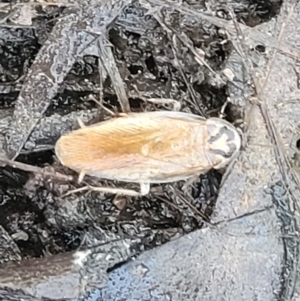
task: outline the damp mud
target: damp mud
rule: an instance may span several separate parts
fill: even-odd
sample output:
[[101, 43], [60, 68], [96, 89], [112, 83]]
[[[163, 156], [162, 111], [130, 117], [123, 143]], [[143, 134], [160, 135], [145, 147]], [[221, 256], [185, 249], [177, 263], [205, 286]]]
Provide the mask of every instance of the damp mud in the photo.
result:
[[[299, 220], [299, 94], [299, 41], [300, 5], [295, 1], [189, 1], [180, 3], [159, 0], [121, 1], [90, 1], [61, 2], [39, 5], [1, 3], [0, 44], [0, 151], [0, 300], [121, 300], [283, 300], [300, 300], [298, 224]], [[115, 113], [130, 111], [179, 110], [207, 117], [223, 117], [238, 128], [244, 141], [239, 155], [228, 168], [220, 171], [212, 170], [187, 183], [183, 181], [152, 186], [150, 194], [143, 197], [129, 197], [93, 192], [80, 192], [63, 197], [68, 191], [79, 187], [76, 173], [61, 166], [54, 154], [54, 144], [61, 135], [79, 127], [78, 118], [86, 124], [92, 124], [111, 117], [107, 109]], [[87, 177], [87, 184], [137, 189], [136, 185], [120, 183]], [[167, 104], [159, 104], [159, 99], [176, 100]]]

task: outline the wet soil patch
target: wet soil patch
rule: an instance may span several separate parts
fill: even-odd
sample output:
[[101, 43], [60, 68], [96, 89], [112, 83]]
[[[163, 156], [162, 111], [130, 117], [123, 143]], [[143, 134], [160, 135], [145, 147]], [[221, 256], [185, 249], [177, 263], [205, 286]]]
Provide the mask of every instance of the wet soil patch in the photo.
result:
[[[146, 250], [160, 245], [172, 239], [200, 228], [213, 212], [223, 172], [211, 171], [197, 179], [183, 191], [184, 182], [161, 185], [152, 185], [155, 191], [146, 197], [138, 198], [119, 197], [97, 193], [79, 193], [63, 199], [59, 195], [71, 188], [67, 185], [59, 183], [48, 184], [25, 172], [6, 167], [0, 169], [0, 224], [15, 240], [21, 251], [23, 257], [38, 257], [48, 253], [55, 254], [75, 249], [82, 244], [88, 235], [99, 237], [99, 229], [119, 234], [125, 237], [141, 237]], [[145, 102], [144, 98], [172, 98], [181, 101], [181, 110], [198, 114], [205, 112], [208, 117], [219, 116], [222, 108], [227, 99], [227, 83], [218, 76], [223, 69], [232, 50], [232, 46], [221, 29], [204, 21], [186, 17], [176, 12], [164, 14], [164, 21], [174, 34], [182, 32], [193, 42], [193, 46], [203, 53], [203, 57], [215, 74], [195, 60], [194, 56], [185, 44], [165, 31], [153, 17], [145, 14], [145, 10], [137, 3], [133, 3], [125, 10], [109, 32], [109, 37], [120, 73], [126, 85], [132, 111], [157, 110], [167, 108]], [[51, 29], [60, 10], [56, 8], [38, 8], [40, 12], [39, 18], [35, 19], [34, 29], [23, 29], [1, 28], [0, 43], [0, 109], [11, 107], [21, 88], [22, 79]], [[75, 111], [87, 110], [99, 107], [91, 98], [99, 99], [99, 84], [102, 79], [104, 106], [114, 111], [121, 111], [109, 78], [100, 78], [98, 70], [98, 59], [91, 55], [76, 63], [45, 116], [50, 116], [55, 113], [62, 115]], [[278, 12], [282, 1], [237, 1], [231, 6], [239, 19], [252, 27], [273, 18]], [[72, 174], [72, 171], [61, 168], [55, 159], [53, 149], [20, 156], [18, 161], [42, 167], [53, 166], [63, 172]], [[212, 7], [216, 14], [228, 18], [228, 8], [226, 2], [216, 1]], [[238, 117], [236, 108], [229, 104], [225, 110], [225, 118], [234, 124]], [[190, 5], [205, 6], [204, 2], [189, 1]], [[104, 185], [110, 185], [105, 181], [100, 181]], [[43, 21], [47, 26], [39, 26]]]

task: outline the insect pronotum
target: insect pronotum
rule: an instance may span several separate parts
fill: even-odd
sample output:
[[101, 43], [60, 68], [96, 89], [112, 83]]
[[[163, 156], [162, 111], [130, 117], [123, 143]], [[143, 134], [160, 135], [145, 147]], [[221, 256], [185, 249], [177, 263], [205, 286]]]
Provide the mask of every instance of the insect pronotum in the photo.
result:
[[94, 190], [135, 196], [148, 194], [152, 183], [165, 183], [188, 179], [206, 172], [213, 168], [218, 169], [225, 167], [239, 151], [241, 144], [241, 138], [235, 127], [223, 119], [215, 118], [206, 119], [193, 114], [171, 111], [155, 111], [157, 112], [134, 113], [125, 114], [121, 117], [115, 118], [89, 126], [83, 127], [60, 137], [55, 146], [55, 152], [61, 164], [78, 172], [80, 181], [86, 174], [100, 178], [135, 183], [140, 183], [140, 193], [132, 190], [100, 187], [93, 187]]

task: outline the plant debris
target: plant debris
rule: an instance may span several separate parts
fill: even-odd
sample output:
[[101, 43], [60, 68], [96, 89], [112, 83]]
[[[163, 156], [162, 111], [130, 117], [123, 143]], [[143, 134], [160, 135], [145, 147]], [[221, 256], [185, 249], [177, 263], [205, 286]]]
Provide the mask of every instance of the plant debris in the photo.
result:
[[[88, 125], [111, 117], [108, 110], [116, 114], [129, 111], [135, 112], [178, 109], [207, 117], [222, 116], [238, 127], [242, 127], [248, 96], [255, 93], [248, 78], [239, 78], [241, 64], [232, 60], [234, 53], [240, 59], [244, 53], [236, 30], [251, 41], [263, 41], [267, 47], [275, 47], [292, 57], [296, 54], [288, 46], [259, 31], [256, 26], [273, 18], [279, 11], [282, 1], [237, 1], [230, 4], [226, 1], [189, 1], [181, 3], [158, 0], [127, 1], [123, 0], [88, 1], [20, 3], [14, 7], [1, 4], [0, 41], [0, 79], [0, 135], [1, 162], [0, 177], [0, 227], [6, 251], [0, 251], [0, 262], [5, 262], [1, 270], [14, 266], [17, 260], [18, 274], [0, 276], [0, 286], [6, 286], [12, 277], [20, 276], [20, 281], [13, 281], [12, 289], [0, 290], [0, 296], [8, 300], [14, 296], [26, 298], [20, 288], [33, 298], [50, 297], [56, 282], [52, 285], [46, 268], [49, 264], [60, 266], [59, 257], [70, 263], [74, 254], [88, 254], [97, 244], [102, 246], [84, 262], [84, 272], [69, 264], [64, 280], [89, 275], [89, 284], [83, 288], [79, 282], [57, 294], [54, 299], [73, 298], [86, 291], [102, 286], [107, 280], [106, 273], [134, 256], [202, 228], [204, 224], [213, 227], [209, 220], [214, 211], [223, 173], [212, 170], [189, 183], [182, 181], [154, 186], [150, 194], [139, 199], [92, 192], [82, 192], [63, 197], [68, 191], [78, 187], [77, 175], [57, 162], [53, 150], [55, 142], [61, 135], [78, 127], [78, 118]], [[30, 285], [22, 275], [28, 271], [27, 261], [36, 262], [43, 274], [46, 280], [42, 285], [40, 277], [33, 277]], [[87, 177], [86, 181], [91, 185], [132, 188], [134, 184], [124, 184]], [[112, 254], [110, 265], [103, 265], [103, 279], [95, 276], [99, 254]], [[123, 242], [117, 253], [113, 253], [115, 240]], [[159, 104], [159, 99], [176, 100], [167, 104]], [[39, 291], [34, 290], [40, 283], [43, 288]], [[62, 274], [58, 268], [55, 278]]]

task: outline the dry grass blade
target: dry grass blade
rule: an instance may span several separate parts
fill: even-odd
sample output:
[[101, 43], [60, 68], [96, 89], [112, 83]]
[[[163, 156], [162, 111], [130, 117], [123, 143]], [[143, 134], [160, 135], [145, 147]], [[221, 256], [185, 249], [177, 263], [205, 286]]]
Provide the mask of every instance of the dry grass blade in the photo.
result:
[[112, 52], [111, 47], [108, 43], [105, 43], [105, 39], [99, 37], [98, 42], [98, 48], [100, 60], [102, 65], [103, 65], [111, 79], [112, 84], [116, 93], [123, 112], [128, 113], [126, 112], [130, 112], [130, 106], [126, 92], [125, 87], [125, 85], [122, 79], [118, 69]]
[[[232, 34], [232, 37], [236, 37], [236, 31], [234, 23], [232, 20], [228, 21], [203, 12], [192, 9], [178, 2], [166, 0], [143, 0], [143, 2], [153, 6], [166, 7], [174, 9], [187, 16], [192, 16], [200, 18], [207, 21], [214, 25], [224, 29], [228, 32]], [[239, 24], [240, 29], [245, 39], [252, 41], [258, 42], [266, 46], [277, 50], [295, 59], [300, 60], [299, 51], [283, 42], [279, 43], [277, 39], [264, 33], [257, 29], [247, 26], [248, 25]], [[289, 5], [292, 7], [292, 3]]]
[[48, 177], [55, 178], [55, 179], [68, 182], [73, 180], [73, 177], [56, 172], [47, 171], [47, 170], [38, 167], [23, 163], [10, 160], [2, 156], [0, 158], [0, 165], [5, 166], [9, 166], [13, 168], [19, 169], [24, 171], [42, 175]]
[[161, 8], [164, 6], [158, 6], [157, 8], [146, 1], [141, 1], [141, 3], [144, 7], [148, 9], [148, 14], [151, 14], [157, 20], [160, 25], [166, 32], [169, 38], [172, 43], [172, 49], [177, 66], [189, 91], [192, 101], [186, 100], [195, 107], [197, 107], [202, 117], [207, 117], [207, 115], [201, 108], [196, 100], [195, 92], [191, 88], [185, 75], [182, 69], [182, 67], [177, 57], [176, 49], [174, 49], [179, 47], [174, 47], [177, 43], [176, 38], [182, 42], [182, 44], [186, 46], [193, 54], [197, 63], [203, 65], [207, 68], [214, 74], [215, 73], [211, 68], [199, 54], [195, 49], [192, 42], [186, 34], [182, 33], [174, 33], [173, 29], [168, 27], [164, 21], [161, 14]]
[[[193, 105], [198, 108], [199, 111], [202, 116], [207, 118], [208, 117], [206, 113], [202, 110], [198, 102], [197, 102], [195, 93], [188, 81], [186, 76], [184, 72], [180, 62], [179, 62], [177, 53], [175, 49], [172, 44], [172, 49], [174, 56], [175, 61], [178, 66], [178, 68], [183, 79], [188, 89], [193, 102], [189, 102]], [[176, 38], [178, 37], [175, 35], [174, 34], [172, 40], [174, 45], [178, 44], [177, 43]]]
[[[284, 229], [283, 233], [291, 233], [292, 241], [283, 240], [283, 244], [285, 252], [285, 265], [283, 271], [284, 276], [282, 282], [282, 288], [279, 294], [281, 300], [291, 300], [295, 289], [298, 269], [299, 251], [299, 243], [297, 237], [297, 225], [295, 213], [297, 207], [299, 211], [298, 201], [300, 196], [299, 186], [300, 188], [300, 182], [297, 176], [294, 172], [288, 159], [282, 140], [287, 133], [274, 123], [274, 118], [278, 118], [278, 112], [274, 113], [274, 106], [277, 96], [283, 94], [276, 92], [274, 88], [274, 83], [270, 86], [271, 74], [278, 73], [278, 67], [274, 68], [276, 62], [278, 58], [278, 51], [285, 53], [282, 49], [282, 42], [286, 28], [295, 12], [296, 0], [288, 4], [288, 8], [279, 28], [279, 32], [277, 40], [273, 39], [268, 39], [262, 44], [276, 46], [272, 56], [264, 70], [266, 71], [262, 78], [256, 77], [247, 59], [243, 56], [245, 66], [250, 70], [256, 91], [257, 96], [257, 100], [253, 102], [252, 107], [257, 106], [265, 123], [267, 131], [272, 143], [276, 162], [281, 179], [281, 183], [287, 193], [287, 197], [281, 197], [280, 204], [283, 208], [279, 208], [278, 204], [273, 200], [275, 208]], [[241, 25], [235, 23], [238, 32], [245, 33]], [[250, 118], [249, 122], [255, 123], [253, 116], [249, 115]], [[262, 34], [258, 34], [256, 40], [261, 38]], [[284, 221], [282, 216], [287, 217], [288, 221]], [[268, 94], [268, 89], [274, 92]], [[284, 90], [286, 87], [280, 87], [280, 89]], [[273, 78], [278, 81], [278, 76]], [[270, 116], [272, 111], [275, 116]], [[276, 200], [276, 195], [272, 197]], [[248, 35], [251, 36], [251, 31]]]

